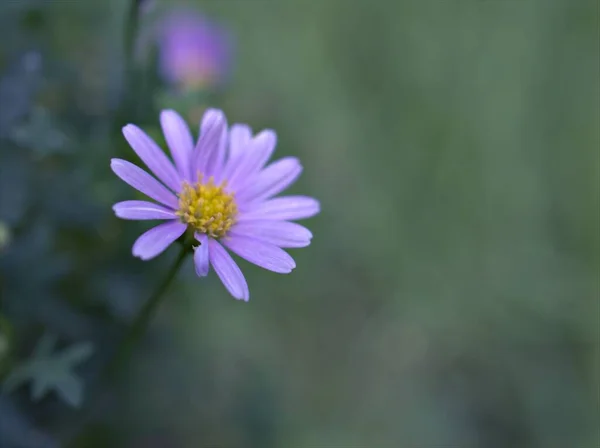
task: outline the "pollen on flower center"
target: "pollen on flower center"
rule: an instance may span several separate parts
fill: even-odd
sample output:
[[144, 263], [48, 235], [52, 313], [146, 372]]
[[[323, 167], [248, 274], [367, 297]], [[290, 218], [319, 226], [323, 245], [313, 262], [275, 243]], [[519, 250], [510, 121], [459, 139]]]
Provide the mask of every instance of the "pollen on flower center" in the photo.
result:
[[213, 238], [218, 238], [223, 237], [235, 222], [238, 210], [233, 195], [224, 191], [225, 183], [216, 186], [212, 176], [207, 183], [202, 183], [202, 177], [196, 184], [185, 183], [179, 196], [179, 208], [176, 213], [183, 223], [187, 224], [200, 233], [206, 234]]

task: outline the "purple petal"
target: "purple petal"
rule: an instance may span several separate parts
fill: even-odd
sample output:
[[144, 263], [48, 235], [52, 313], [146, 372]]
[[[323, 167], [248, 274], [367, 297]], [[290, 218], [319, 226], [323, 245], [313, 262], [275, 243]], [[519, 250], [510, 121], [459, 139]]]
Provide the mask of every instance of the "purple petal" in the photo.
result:
[[155, 179], [143, 170], [135, 165], [127, 161], [119, 159], [111, 159], [111, 168], [115, 174], [125, 182], [134, 188], [151, 198], [173, 209], [178, 209], [178, 201], [175, 195], [171, 192]]
[[266, 199], [275, 195], [286, 189], [290, 185], [298, 178], [302, 170], [300, 163], [297, 158], [289, 157], [273, 163], [255, 176], [247, 185], [247, 187], [239, 192], [238, 196], [239, 202], [248, 202]]
[[133, 246], [133, 255], [144, 260], [148, 260], [162, 253], [165, 249], [182, 235], [187, 230], [187, 225], [177, 221], [173, 221], [156, 226], [140, 236], [135, 242]]
[[165, 110], [161, 112], [160, 120], [163, 132], [174, 161], [182, 178], [188, 180], [190, 179], [190, 160], [194, 146], [193, 137], [187, 124], [183, 118], [176, 112], [172, 110]]
[[244, 186], [250, 180], [252, 176], [261, 170], [272, 155], [275, 149], [277, 141], [277, 137], [275, 132], [271, 130], [263, 130], [247, 144], [247, 148], [238, 164], [238, 168], [229, 175], [228, 180], [233, 190], [237, 190]]
[[128, 124], [123, 129], [123, 134], [130, 145], [140, 158], [157, 177], [161, 181], [175, 192], [179, 192], [182, 179], [171, 162], [160, 147], [143, 131], [133, 124]]
[[176, 219], [177, 217], [173, 211], [159, 205], [150, 202], [133, 200], [131, 201], [125, 201], [117, 203], [113, 206], [116, 216], [123, 219], [138, 220], [172, 219]]
[[263, 220], [265, 221], [255, 220], [257, 221], [239, 222], [230, 231], [231, 236], [239, 236], [251, 238], [283, 248], [294, 248], [305, 247], [309, 245], [312, 237], [312, 233], [304, 227], [298, 224], [285, 221]]
[[239, 267], [223, 247], [215, 240], [209, 238], [209, 251], [210, 261], [215, 271], [228, 291], [234, 298], [249, 301], [249, 292], [247, 283], [244, 276]]
[[196, 247], [194, 254], [194, 259], [195, 269], [198, 276], [203, 277], [209, 274], [209, 245], [208, 238], [206, 234], [200, 234], [196, 233], [195, 236], [196, 240], [201, 244]]
[[243, 124], [235, 124], [231, 126], [229, 137], [229, 159], [231, 160], [235, 159], [245, 152], [246, 149], [252, 138], [252, 132], [251, 128], [247, 125]]
[[244, 259], [265, 269], [280, 273], [289, 273], [296, 266], [292, 257], [280, 248], [271, 244], [266, 243], [250, 238], [239, 236], [232, 236], [222, 240], [223, 244], [232, 251]]
[[[222, 111], [214, 109], [210, 109], [205, 112], [202, 121], [200, 131], [200, 136], [194, 152], [194, 159], [192, 179], [199, 173], [207, 177], [220, 175], [225, 157], [225, 149], [227, 141], [227, 126], [226, 119]], [[216, 179], [217, 183], [221, 179]]]
[[251, 147], [252, 150], [249, 154], [246, 162], [249, 168], [249, 172], [257, 171], [263, 168], [274, 152], [277, 142], [277, 136], [275, 132], [267, 129], [262, 131], [252, 140]]
[[295, 220], [309, 218], [320, 212], [320, 202], [313, 198], [304, 196], [289, 196], [285, 197], [280, 197], [268, 200], [257, 204], [253, 204], [238, 217], [239, 221], [259, 220], [263, 219], [284, 220]]
[[229, 155], [227, 160], [223, 169], [223, 179], [227, 179], [229, 187], [231, 185], [231, 181], [240, 170], [243, 165], [246, 152], [248, 149], [252, 139], [252, 131], [250, 127], [244, 124], [233, 124], [229, 133]]

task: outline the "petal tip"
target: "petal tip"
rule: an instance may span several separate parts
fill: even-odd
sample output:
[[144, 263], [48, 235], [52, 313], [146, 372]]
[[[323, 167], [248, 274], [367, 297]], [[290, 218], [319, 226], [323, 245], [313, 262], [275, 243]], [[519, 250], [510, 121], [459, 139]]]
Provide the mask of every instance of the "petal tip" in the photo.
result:
[[149, 255], [144, 253], [134, 246], [132, 250], [132, 255], [137, 258], [141, 259], [143, 261], [147, 261], [154, 257], [152, 256], [154, 255]]
[[250, 301], [249, 300], [249, 293], [248, 289], [244, 289], [241, 294], [237, 294], [234, 296], [233, 296], [236, 300], [246, 302]]
[[259, 139], [275, 140], [277, 139], [277, 135], [274, 129], [264, 129], [254, 138]]
[[132, 249], [132, 255], [137, 258], [139, 258], [143, 260], [142, 256], [139, 252], [135, 246]]
[[116, 175], [120, 177], [118, 171], [122, 168], [124, 167], [123, 162], [123, 160], [115, 158], [112, 158], [110, 162], [110, 168]]
[[218, 109], [210, 108], [205, 111], [201, 121], [201, 128], [205, 129], [209, 127], [211, 128], [225, 122], [225, 116], [224, 112]]
[[321, 212], [321, 205], [320, 201], [314, 198], [312, 198], [314, 202], [314, 213], [315, 215]]
[[207, 108], [205, 112], [205, 117], [206, 115], [219, 116], [224, 116], [224, 112], [220, 109], [214, 108]]
[[136, 126], [130, 123], [122, 127], [122, 133], [125, 135], [132, 132], [136, 129]]
[[240, 285], [240, 290], [233, 296], [238, 300], [240, 300], [246, 302], [249, 300], [249, 289], [247, 284], [245, 278], [244, 279], [243, 285]]
[[161, 122], [166, 121], [179, 120], [181, 117], [175, 110], [171, 109], [165, 109], [160, 112], [160, 114], [159, 118]]

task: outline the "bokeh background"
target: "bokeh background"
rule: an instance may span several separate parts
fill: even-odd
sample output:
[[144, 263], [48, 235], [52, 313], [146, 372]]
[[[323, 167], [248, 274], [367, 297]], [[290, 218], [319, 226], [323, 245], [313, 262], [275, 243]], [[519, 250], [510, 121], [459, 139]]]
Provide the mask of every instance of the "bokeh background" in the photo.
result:
[[[195, 448], [211, 447], [592, 448], [600, 447], [599, 420], [600, 170], [599, 3], [585, 0], [429, 0], [425, 1], [347, 0], [206, 0], [188, 3], [184, 15], [202, 14], [208, 45], [200, 45], [200, 65], [169, 78], [161, 69], [161, 24], [179, 5], [173, 2], [3, 0], [0, 9], [0, 376], [14, 384], [0, 394], [0, 448], [84, 447]], [[249, 280], [251, 299], [247, 304], [233, 300], [214, 276], [198, 280], [190, 263], [182, 270], [118, 387], [98, 387], [97, 377], [123, 331], [173, 260], [175, 249], [148, 263], [131, 257], [131, 243], [147, 226], [115, 219], [110, 206], [134, 193], [109, 171], [110, 157], [136, 158], [119, 133], [124, 123], [136, 122], [160, 141], [159, 110], [171, 106], [186, 116], [194, 129], [206, 106], [223, 108], [230, 121], [278, 131], [277, 156], [299, 156], [305, 173], [291, 191], [320, 198], [323, 213], [304, 223], [315, 233], [311, 247], [293, 252], [298, 267], [291, 275], [280, 276], [240, 262]]]

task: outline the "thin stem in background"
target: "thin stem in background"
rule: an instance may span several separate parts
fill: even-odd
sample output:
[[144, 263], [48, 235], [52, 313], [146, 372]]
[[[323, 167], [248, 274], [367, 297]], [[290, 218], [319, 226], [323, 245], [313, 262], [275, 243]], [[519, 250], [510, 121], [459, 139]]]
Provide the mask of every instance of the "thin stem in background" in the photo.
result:
[[119, 128], [127, 122], [134, 121], [136, 117], [132, 116], [138, 112], [135, 107], [138, 99], [138, 86], [136, 80], [138, 73], [138, 69], [136, 65], [136, 46], [139, 32], [140, 16], [140, 11], [142, 4], [145, 0], [131, 0], [129, 4], [124, 22], [122, 55], [123, 59], [123, 72], [122, 95], [119, 107], [115, 113], [113, 119], [115, 127]]
[[126, 85], [129, 86], [132, 84], [130, 75], [135, 66], [135, 49], [139, 26], [140, 10], [142, 3], [146, 0], [132, 0], [130, 3], [126, 19], [124, 34], [124, 54], [126, 74]]

